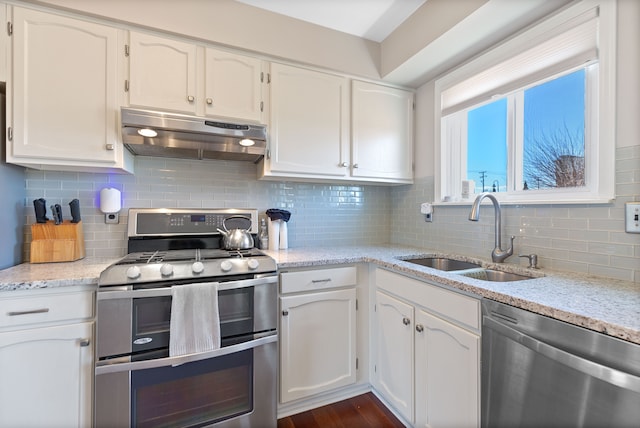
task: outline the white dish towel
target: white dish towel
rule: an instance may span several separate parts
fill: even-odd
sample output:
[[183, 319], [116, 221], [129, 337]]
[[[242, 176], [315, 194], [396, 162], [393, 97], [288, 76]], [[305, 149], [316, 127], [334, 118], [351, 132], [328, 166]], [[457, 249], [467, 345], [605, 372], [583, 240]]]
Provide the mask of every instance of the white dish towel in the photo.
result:
[[170, 333], [169, 356], [175, 356], [210, 351], [220, 348], [220, 327], [218, 303], [218, 283], [199, 283], [176, 286], [172, 286], [172, 299], [170, 325]]

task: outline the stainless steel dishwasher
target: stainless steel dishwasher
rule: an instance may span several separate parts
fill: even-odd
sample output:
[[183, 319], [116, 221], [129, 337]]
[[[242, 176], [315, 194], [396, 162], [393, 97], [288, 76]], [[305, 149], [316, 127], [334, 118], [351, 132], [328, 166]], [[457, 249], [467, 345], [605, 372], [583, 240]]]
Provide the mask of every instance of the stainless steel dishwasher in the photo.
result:
[[560, 321], [483, 298], [482, 353], [482, 402], [481, 413], [482, 427], [490, 428], [509, 427], [640, 427], [640, 345], [635, 344]]

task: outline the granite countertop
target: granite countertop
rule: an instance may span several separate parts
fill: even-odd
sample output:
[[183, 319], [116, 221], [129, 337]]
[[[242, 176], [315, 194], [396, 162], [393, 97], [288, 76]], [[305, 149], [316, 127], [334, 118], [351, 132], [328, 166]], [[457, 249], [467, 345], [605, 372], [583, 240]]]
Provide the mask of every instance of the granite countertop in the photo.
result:
[[93, 258], [85, 258], [74, 262], [44, 263], [33, 264], [25, 263], [6, 269], [0, 270], [0, 292], [9, 291], [84, 285], [97, 285], [100, 274], [103, 270], [119, 259]]
[[[630, 282], [573, 273], [551, 271], [544, 268], [533, 270], [509, 263], [495, 264], [488, 260], [443, 253], [435, 250], [402, 246], [363, 246], [365, 247], [305, 248], [266, 252], [277, 260], [279, 269], [320, 266], [333, 264], [367, 262], [421, 279], [442, 284], [448, 287], [515, 306], [626, 340], [640, 344], [640, 284]], [[446, 257], [465, 261], [480, 262], [482, 267], [540, 277], [524, 281], [508, 282], [488, 282], [418, 265], [400, 260], [424, 256]]]
[[[530, 270], [512, 263], [495, 264], [487, 260], [443, 253], [433, 250], [403, 246], [377, 246], [332, 247], [322, 248], [299, 248], [265, 252], [277, 261], [279, 269], [325, 266], [339, 264], [367, 262], [421, 279], [441, 284], [447, 287], [505, 303], [636, 343], [640, 344], [640, 285], [630, 282], [571, 273], [550, 271], [545, 269]], [[96, 259], [86, 258], [75, 262], [36, 264], [26, 263], [0, 271], [0, 292], [7, 291], [80, 285], [97, 284], [100, 272], [118, 259]], [[424, 256], [447, 257], [465, 261], [480, 262], [483, 267], [540, 277], [524, 281], [510, 282], [488, 282], [414, 264], [401, 260]]]

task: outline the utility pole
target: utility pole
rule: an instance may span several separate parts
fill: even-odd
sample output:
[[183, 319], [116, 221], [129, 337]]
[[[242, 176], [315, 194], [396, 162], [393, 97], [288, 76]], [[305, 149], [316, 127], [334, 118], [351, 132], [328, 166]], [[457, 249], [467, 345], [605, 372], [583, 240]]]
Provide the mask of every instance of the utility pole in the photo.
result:
[[486, 170], [484, 171], [480, 171], [480, 176], [482, 184], [482, 191], [484, 194], [485, 190], [485, 180], [487, 171]]

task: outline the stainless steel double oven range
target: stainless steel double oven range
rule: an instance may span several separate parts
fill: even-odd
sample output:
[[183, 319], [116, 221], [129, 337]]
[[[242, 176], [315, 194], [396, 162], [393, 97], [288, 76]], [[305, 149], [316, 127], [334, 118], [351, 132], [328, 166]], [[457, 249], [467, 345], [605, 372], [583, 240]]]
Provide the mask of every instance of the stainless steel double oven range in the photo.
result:
[[[233, 227], [234, 222], [250, 222], [250, 233], [257, 232], [258, 210], [224, 209], [130, 209], [128, 224], [128, 255], [101, 273], [97, 298], [97, 359], [95, 371], [95, 427], [104, 427], [263, 427], [276, 426], [277, 308], [277, 278], [275, 261], [254, 248], [242, 250], [225, 250], [221, 248], [221, 236], [217, 230], [229, 216], [240, 216], [226, 221], [226, 227]], [[221, 347], [213, 351], [169, 357], [169, 342], [171, 307], [171, 287], [194, 283], [217, 283]], [[248, 228], [247, 223], [236, 226]]]

